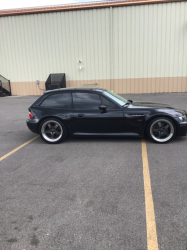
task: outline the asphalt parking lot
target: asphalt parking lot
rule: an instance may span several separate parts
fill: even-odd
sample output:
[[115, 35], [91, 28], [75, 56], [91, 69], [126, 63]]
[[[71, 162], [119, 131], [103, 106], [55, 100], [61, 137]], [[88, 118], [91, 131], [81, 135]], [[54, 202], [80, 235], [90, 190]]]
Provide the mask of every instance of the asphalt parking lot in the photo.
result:
[[[25, 121], [28, 117], [28, 108], [38, 97], [30, 97], [8, 97], [0, 98], [0, 224], [0, 250], [55, 250], [59, 249], [68, 250], [143, 250], [147, 249], [147, 243], [152, 240], [146, 237], [153, 232], [148, 228], [148, 223], [152, 224], [153, 220], [149, 222], [151, 205], [145, 207], [146, 199], [144, 191], [145, 177], [143, 173], [142, 152], [142, 138], [81, 138], [69, 139], [65, 142], [57, 145], [50, 145], [38, 138], [1, 160], [3, 156], [36, 136], [28, 130]], [[187, 148], [187, 137], [177, 137], [172, 142], [162, 145], [155, 144], [146, 140], [150, 177], [154, 207], [156, 230], [156, 235], [158, 243], [158, 247], [152, 242], [148, 250], [187, 250], [187, 158], [186, 154]], [[187, 93], [173, 93], [171, 94], [158, 94], [124, 95], [127, 99], [167, 103], [187, 110]]]

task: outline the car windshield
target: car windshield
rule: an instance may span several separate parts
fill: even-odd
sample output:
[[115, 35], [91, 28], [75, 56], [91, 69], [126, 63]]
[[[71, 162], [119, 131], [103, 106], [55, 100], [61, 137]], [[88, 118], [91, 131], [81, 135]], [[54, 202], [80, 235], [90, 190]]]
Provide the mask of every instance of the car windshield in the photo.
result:
[[109, 97], [120, 105], [123, 106], [128, 102], [126, 99], [120, 96], [115, 93], [108, 90], [103, 92], [103, 93], [105, 93], [103, 94]]

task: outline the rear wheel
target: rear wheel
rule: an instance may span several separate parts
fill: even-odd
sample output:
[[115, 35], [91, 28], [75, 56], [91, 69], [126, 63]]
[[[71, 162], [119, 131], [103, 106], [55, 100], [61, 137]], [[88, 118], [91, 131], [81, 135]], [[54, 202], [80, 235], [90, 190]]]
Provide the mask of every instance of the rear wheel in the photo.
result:
[[176, 128], [174, 123], [170, 119], [162, 117], [155, 119], [148, 124], [147, 130], [146, 132], [149, 138], [153, 140], [155, 142], [160, 143], [164, 143], [168, 142], [175, 136], [176, 132]]
[[49, 143], [53, 144], [58, 143], [62, 141], [66, 138], [67, 134], [67, 132], [65, 126], [60, 121], [56, 119], [51, 118], [49, 119], [44, 120], [40, 126], [40, 135], [42, 139], [48, 143]]

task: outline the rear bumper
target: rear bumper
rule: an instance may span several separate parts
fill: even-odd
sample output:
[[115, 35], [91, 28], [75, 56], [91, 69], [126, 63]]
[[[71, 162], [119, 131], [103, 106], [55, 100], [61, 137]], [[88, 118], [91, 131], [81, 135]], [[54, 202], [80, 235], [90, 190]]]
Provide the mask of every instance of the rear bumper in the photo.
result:
[[187, 122], [181, 122], [183, 123], [179, 123], [177, 129], [177, 136], [186, 136], [187, 134]]
[[34, 133], [38, 133], [39, 121], [38, 119], [28, 119], [26, 122], [27, 125], [30, 130]]

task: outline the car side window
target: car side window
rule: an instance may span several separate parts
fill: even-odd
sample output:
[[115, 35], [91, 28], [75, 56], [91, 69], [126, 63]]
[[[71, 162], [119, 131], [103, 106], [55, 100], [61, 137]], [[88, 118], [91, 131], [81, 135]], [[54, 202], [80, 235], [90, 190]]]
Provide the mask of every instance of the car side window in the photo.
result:
[[94, 93], [78, 92], [76, 93], [72, 93], [74, 106], [74, 109], [86, 110], [91, 109], [91, 110], [96, 109], [98, 109], [101, 104], [101, 101], [99, 95]]
[[115, 104], [106, 98], [102, 96], [99, 97], [101, 97], [101, 101], [102, 105], [106, 106], [108, 110], [109, 109], [119, 109], [119, 107]]
[[42, 102], [40, 106], [45, 107], [59, 108], [66, 109], [72, 109], [72, 100], [71, 93], [61, 93], [59, 94], [53, 94], [49, 96]]

